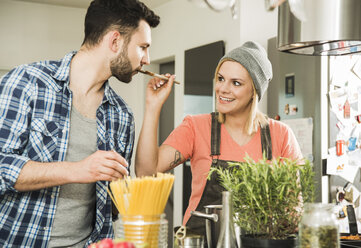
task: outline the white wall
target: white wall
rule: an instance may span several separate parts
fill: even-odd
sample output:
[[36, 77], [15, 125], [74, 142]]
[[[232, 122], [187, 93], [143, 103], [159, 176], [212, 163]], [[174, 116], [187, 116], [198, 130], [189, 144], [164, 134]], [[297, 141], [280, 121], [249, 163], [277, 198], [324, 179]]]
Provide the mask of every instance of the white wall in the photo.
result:
[[60, 7], [49, 5], [6, 0], [0, 0], [0, 69], [10, 69], [17, 65], [27, 63], [48, 59], [57, 59], [61, 58], [67, 53], [80, 47], [83, 37], [83, 25], [85, 14], [85, 9], [75, 8]]

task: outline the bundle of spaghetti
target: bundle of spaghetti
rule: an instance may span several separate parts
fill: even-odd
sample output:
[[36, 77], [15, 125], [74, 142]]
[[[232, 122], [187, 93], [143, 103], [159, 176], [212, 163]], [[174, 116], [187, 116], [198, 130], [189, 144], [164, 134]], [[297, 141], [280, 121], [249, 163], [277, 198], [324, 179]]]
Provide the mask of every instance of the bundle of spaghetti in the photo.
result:
[[157, 176], [149, 176], [133, 178], [127, 177], [110, 183], [110, 188], [111, 190], [110, 195], [116, 207], [121, 215], [159, 215], [163, 213], [174, 182], [174, 175], [165, 173], [157, 173]]
[[[174, 182], [174, 175], [170, 174], [157, 173], [157, 176], [150, 176], [135, 178], [126, 177], [110, 183], [110, 189], [109, 194], [118, 210], [121, 215], [125, 239], [141, 244], [147, 243], [150, 248], [158, 247], [158, 241], [160, 226], [159, 219], [164, 210]], [[140, 226], [136, 223], [140, 220], [144, 220], [144, 225]]]

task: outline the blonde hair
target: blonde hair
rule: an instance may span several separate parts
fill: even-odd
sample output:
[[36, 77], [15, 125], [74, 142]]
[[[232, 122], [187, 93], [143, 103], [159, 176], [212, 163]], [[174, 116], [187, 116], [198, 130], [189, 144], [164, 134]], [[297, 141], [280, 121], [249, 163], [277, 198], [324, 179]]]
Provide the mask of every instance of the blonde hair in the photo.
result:
[[[253, 89], [253, 93], [251, 105], [251, 109], [246, 123], [244, 129], [247, 134], [250, 135], [258, 131], [259, 126], [263, 128], [264, 127], [268, 124], [268, 118], [265, 114], [258, 110], [258, 106], [259, 98], [257, 93], [253, 81], [252, 83]], [[223, 60], [218, 64], [218, 65], [215, 71], [214, 80], [215, 84], [217, 81], [217, 77], [220, 66], [226, 61], [233, 61], [238, 63], [238, 62], [228, 58]], [[218, 113], [218, 121], [221, 123], [225, 123], [226, 118], [225, 114], [221, 113]]]

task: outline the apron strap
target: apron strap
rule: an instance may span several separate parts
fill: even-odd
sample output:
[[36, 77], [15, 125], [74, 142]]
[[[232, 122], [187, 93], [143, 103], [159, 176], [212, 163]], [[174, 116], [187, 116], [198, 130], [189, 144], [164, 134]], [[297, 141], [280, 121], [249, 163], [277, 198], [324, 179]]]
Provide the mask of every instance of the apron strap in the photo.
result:
[[268, 123], [265, 127], [261, 128], [261, 139], [262, 149], [262, 153], [265, 154], [267, 159], [270, 160], [272, 159], [272, 145], [270, 131], [270, 130]]
[[213, 157], [214, 156], [219, 156], [220, 154], [220, 131], [221, 123], [218, 122], [218, 112], [213, 112], [211, 113], [212, 117], [211, 134], [211, 154], [209, 154]]

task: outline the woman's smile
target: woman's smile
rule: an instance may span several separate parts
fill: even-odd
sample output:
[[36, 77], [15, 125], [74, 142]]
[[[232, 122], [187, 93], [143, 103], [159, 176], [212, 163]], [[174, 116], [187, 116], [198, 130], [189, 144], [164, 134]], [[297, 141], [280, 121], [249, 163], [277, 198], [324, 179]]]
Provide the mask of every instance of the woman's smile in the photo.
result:
[[224, 104], [226, 104], [235, 100], [234, 98], [230, 98], [219, 96], [219, 102], [222, 104], [226, 103]]

